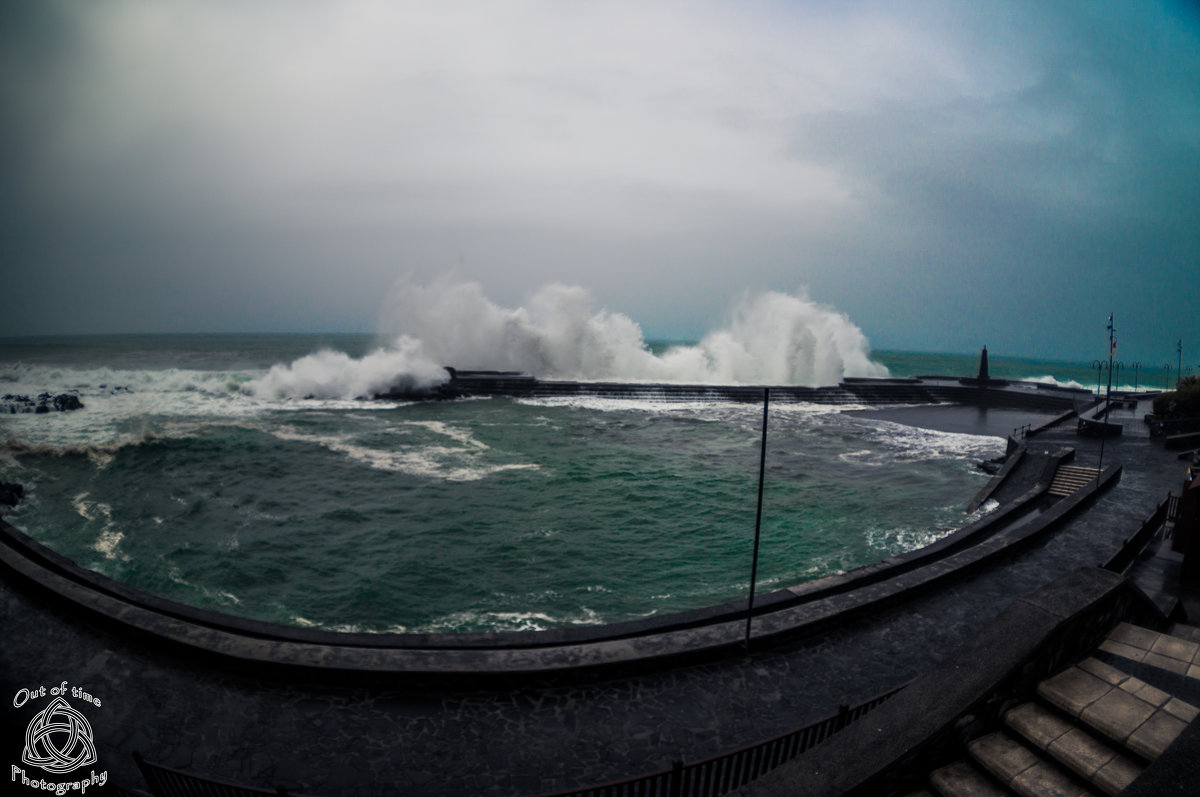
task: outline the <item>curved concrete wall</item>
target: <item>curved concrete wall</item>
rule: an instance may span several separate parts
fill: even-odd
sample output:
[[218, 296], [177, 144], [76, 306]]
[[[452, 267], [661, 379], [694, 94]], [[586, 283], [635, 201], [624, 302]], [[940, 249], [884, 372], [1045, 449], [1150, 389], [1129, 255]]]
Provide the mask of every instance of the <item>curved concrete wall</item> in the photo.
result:
[[[133, 589], [79, 566], [0, 520], [0, 571], [123, 632], [137, 633], [153, 642], [200, 652], [241, 664], [325, 672], [385, 676], [401, 674], [503, 676], [659, 664], [689, 657], [721, 655], [742, 649], [746, 631], [745, 603], [735, 602], [667, 616], [599, 627], [485, 634], [351, 634], [300, 628], [241, 618], [184, 605]], [[957, 577], [1045, 534], [1119, 479], [1120, 469], [1108, 468], [1097, 482], [1048, 508], [1040, 506], [1049, 482], [1045, 478], [1012, 504], [924, 548], [840, 575], [757, 596], [749, 643], [757, 645], [808, 634], [885, 607]]]

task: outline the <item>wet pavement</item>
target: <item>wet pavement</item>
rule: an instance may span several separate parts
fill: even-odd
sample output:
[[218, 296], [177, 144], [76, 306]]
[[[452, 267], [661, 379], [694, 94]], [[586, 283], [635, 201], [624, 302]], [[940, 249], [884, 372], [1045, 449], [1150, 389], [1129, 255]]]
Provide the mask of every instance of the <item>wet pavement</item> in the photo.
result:
[[[622, 677], [550, 678], [502, 687], [465, 684], [450, 686], [409, 679], [383, 685], [281, 682], [152, 648], [87, 622], [12, 583], [0, 581], [0, 688], [8, 695], [67, 682], [101, 701], [99, 705], [72, 700], [92, 724], [97, 750], [96, 771], [107, 771], [111, 782], [143, 789], [131, 755], [136, 750], [154, 762], [221, 779], [314, 794], [524, 795], [613, 780], [740, 747], [816, 720], [907, 681], [934, 664], [1011, 601], [1077, 568], [1103, 563], [1171, 490], [1178, 492], [1185, 466], [1135, 428], [1146, 409], [1115, 410], [1110, 418], [1130, 423], [1123, 437], [1103, 441], [1103, 464], [1123, 464], [1122, 480], [1092, 507], [1035, 546], [936, 591], [819, 636], [735, 658]], [[0, 710], [0, 762], [19, 765], [24, 731], [50, 695], [14, 707], [9, 699]], [[1073, 420], [1028, 440], [1031, 451], [1076, 447], [1076, 465], [1099, 465], [1101, 440], [1077, 437]], [[935, 418], [937, 408], [921, 408], [923, 417]]]

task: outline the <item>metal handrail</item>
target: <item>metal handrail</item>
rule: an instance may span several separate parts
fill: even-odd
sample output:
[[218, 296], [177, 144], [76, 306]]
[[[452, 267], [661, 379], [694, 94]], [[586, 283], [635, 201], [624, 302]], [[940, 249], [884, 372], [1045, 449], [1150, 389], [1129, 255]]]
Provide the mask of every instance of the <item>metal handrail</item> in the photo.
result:
[[543, 794], [537, 797], [677, 797], [716, 797], [741, 787], [792, 759], [838, 732], [905, 688], [906, 683], [852, 707], [841, 706], [838, 712], [808, 725], [732, 751], [715, 755], [686, 764], [676, 760], [670, 768], [606, 783]]
[[1124, 541], [1120, 549], [1102, 567], [1109, 571], [1124, 574], [1133, 563], [1144, 548], [1165, 525], [1176, 518], [1178, 513], [1178, 497], [1169, 494], [1144, 521], [1138, 531]]

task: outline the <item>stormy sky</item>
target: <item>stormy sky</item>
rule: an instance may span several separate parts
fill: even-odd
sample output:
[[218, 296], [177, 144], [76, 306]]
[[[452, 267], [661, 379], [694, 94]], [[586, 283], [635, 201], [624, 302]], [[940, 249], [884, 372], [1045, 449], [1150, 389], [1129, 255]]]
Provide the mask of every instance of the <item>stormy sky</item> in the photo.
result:
[[151, 2], [0, 2], [0, 264], [5, 292], [0, 335], [142, 332], [374, 331], [397, 279], [477, 281], [495, 303], [516, 307], [547, 282], [583, 285], [599, 307], [629, 315], [649, 336], [692, 340], [720, 324], [738, 297], [767, 290], [807, 293], [849, 316], [878, 348], [969, 352], [986, 343], [994, 354], [1088, 358], [1106, 354], [1106, 318], [1114, 312], [1123, 355], [1172, 362], [1177, 338], [1194, 353], [1200, 343], [1200, 12], [1194, 2], [543, 2], [415, 3], [366, 0]]

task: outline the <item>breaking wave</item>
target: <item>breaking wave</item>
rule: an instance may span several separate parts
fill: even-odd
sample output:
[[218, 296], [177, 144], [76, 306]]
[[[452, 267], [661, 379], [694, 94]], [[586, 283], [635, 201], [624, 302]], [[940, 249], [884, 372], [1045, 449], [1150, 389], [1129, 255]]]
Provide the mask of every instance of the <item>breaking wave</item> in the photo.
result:
[[396, 339], [391, 348], [381, 348], [360, 358], [354, 358], [344, 353], [326, 349], [303, 357], [288, 365], [276, 364], [264, 375], [248, 383], [243, 389], [260, 399], [298, 398], [337, 399], [369, 398], [376, 394], [400, 388], [409, 389], [427, 388], [446, 380], [448, 374], [442, 367], [422, 353], [420, 341], [401, 337]]
[[706, 335], [698, 344], [675, 346], [659, 354], [650, 351], [640, 326], [625, 314], [597, 308], [589, 292], [583, 287], [553, 284], [540, 288], [525, 307], [505, 308], [488, 299], [479, 283], [440, 281], [424, 286], [405, 278], [393, 289], [384, 308], [382, 326], [387, 345], [360, 359], [328, 350], [273, 367], [266, 375], [250, 382], [244, 390], [260, 398], [308, 397], [333, 399], [367, 396], [397, 388], [427, 388], [447, 380], [443, 365], [462, 369], [515, 370], [550, 379], [742, 384], [829, 385], [849, 376], [888, 376], [886, 367], [870, 359], [867, 339], [859, 327], [833, 308], [811, 300], [803, 289], [793, 295], [773, 291], [745, 297], [733, 308], [727, 325]]
[[[1043, 376], [1023, 377], [1021, 381], [1033, 382], [1050, 386], [1063, 388], [1084, 389], [1089, 389], [1088, 387], [1073, 379], [1059, 379], [1051, 375], [1041, 375]], [[1132, 386], [1124, 389], [1132, 390]]]

